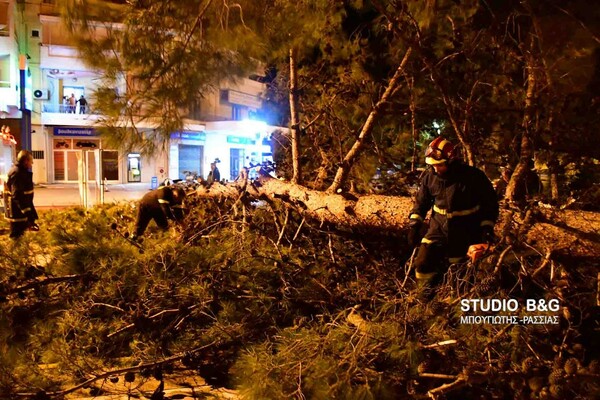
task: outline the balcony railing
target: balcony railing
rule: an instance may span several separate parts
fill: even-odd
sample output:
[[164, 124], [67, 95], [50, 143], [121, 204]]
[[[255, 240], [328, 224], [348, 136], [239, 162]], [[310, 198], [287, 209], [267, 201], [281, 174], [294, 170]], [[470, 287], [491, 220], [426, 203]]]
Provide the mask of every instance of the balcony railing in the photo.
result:
[[80, 105], [72, 106], [60, 104], [50, 103], [44, 103], [42, 106], [42, 112], [49, 113], [53, 113], [76, 114], [89, 114], [89, 106], [86, 106], [84, 110], [82, 110]]

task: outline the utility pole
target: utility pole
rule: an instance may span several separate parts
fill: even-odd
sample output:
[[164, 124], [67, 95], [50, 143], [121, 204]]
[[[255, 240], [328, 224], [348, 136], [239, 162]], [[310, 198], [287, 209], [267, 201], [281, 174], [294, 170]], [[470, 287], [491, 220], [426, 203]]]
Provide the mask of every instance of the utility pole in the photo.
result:
[[26, 94], [26, 80], [28, 71], [27, 62], [27, 56], [24, 54], [19, 54], [20, 85], [19, 83], [21, 119], [20, 123], [21, 133], [21, 149], [31, 151], [32, 146], [31, 131], [31, 110], [27, 109]]

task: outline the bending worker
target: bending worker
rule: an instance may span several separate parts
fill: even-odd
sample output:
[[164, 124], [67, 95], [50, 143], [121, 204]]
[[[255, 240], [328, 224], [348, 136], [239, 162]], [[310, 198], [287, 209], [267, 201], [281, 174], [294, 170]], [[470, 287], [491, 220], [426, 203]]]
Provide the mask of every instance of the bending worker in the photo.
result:
[[424, 173], [413, 209], [410, 215], [409, 245], [413, 247], [419, 243], [421, 227], [429, 210], [433, 209], [428, 229], [419, 246], [415, 260], [416, 279], [419, 289], [427, 290], [440, 283], [449, 266], [446, 260], [451, 264], [462, 261], [470, 245], [485, 242], [491, 242], [494, 236], [493, 228], [499, 212], [497, 199], [493, 186], [485, 174], [477, 168], [466, 165], [455, 158], [455, 146], [443, 137], [438, 137], [430, 143], [426, 151], [426, 163], [432, 167]]
[[186, 194], [183, 189], [171, 186], [162, 186], [157, 189], [145, 194], [140, 201], [137, 216], [135, 230], [132, 240], [136, 240], [143, 235], [150, 221], [154, 220], [159, 227], [164, 230], [168, 229], [169, 224], [168, 219], [175, 221], [181, 222], [184, 216], [183, 209], [183, 202]]
[[33, 203], [34, 191], [34, 186], [32, 178], [33, 157], [31, 152], [22, 149], [17, 156], [17, 163], [10, 169], [4, 191], [5, 217], [10, 223], [10, 238], [20, 238], [28, 228], [32, 230], [40, 230], [35, 221], [39, 218]]

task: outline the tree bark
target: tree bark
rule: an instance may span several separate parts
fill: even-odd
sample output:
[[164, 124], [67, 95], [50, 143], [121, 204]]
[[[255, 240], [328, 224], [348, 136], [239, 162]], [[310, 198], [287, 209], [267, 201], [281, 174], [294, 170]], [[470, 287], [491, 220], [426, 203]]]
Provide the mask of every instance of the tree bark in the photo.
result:
[[[360, 232], [368, 231], [382, 234], [389, 233], [404, 233], [408, 227], [408, 216], [413, 205], [413, 199], [408, 197], [377, 195], [353, 196], [349, 194], [337, 194], [314, 190], [289, 182], [262, 175], [258, 180], [252, 183], [243, 180], [227, 185], [220, 184], [198, 188], [196, 194], [201, 197], [218, 199], [225, 197], [233, 200], [241, 198], [241, 193], [246, 192], [249, 198], [257, 200], [280, 201], [300, 214], [308, 220], [333, 227], [341, 231], [356, 230]], [[600, 236], [595, 230], [600, 224], [600, 213], [567, 210], [541, 209], [542, 220], [533, 224], [527, 232], [527, 240], [540, 249], [553, 248], [553, 254], [574, 257], [592, 257], [600, 253]], [[497, 232], [503, 232], [503, 224], [524, 223], [516, 218], [503, 218], [507, 211], [503, 211], [496, 228]]]
[[516, 200], [515, 196], [518, 186], [525, 183], [525, 181], [529, 166], [529, 162], [532, 158], [533, 152], [530, 136], [531, 135], [533, 110], [535, 105], [536, 95], [537, 77], [535, 60], [532, 54], [535, 39], [532, 36], [528, 54], [526, 56], [527, 88], [525, 102], [525, 107], [522, 126], [522, 132], [520, 148], [520, 156], [519, 161], [512, 176], [511, 177], [506, 189], [505, 196], [508, 200], [512, 201]]
[[290, 70], [289, 93], [290, 116], [291, 120], [291, 139], [292, 161], [293, 174], [292, 178], [292, 182], [299, 184], [301, 181], [301, 172], [299, 159], [300, 155], [300, 131], [298, 109], [298, 87], [296, 61], [296, 50], [292, 47], [289, 51], [289, 66]]
[[385, 104], [389, 99], [394, 91], [404, 71], [404, 68], [413, 50], [409, 47], [404, 56], [393, 77], [391, 78], [385, 91], [375, 106], [373, 107], [362, 128], [357, 139], [342, 161], [336, 173], [333, 181], [327, 191], [331, 193], [336, 192], [344, 184], [355, 161], [360, 154], [366, 142], [366, 138], [370, 135], [382, 109]]
[[410, 78], [406, 78], [410, 91], [409, 102], [410, 100], [409, 107], [411, 114], [411, 128], [412, 146], [411, 169], [412, 172], [416, 171], [417, 165], [419, 158], [417, 152], [417, 143], [419, 138], [419, 134], [416, 128], [416, 101], [414, 93], [414, 78], [412, 75]]
[[552, 75], [544, 54], [543, 43], [543, 32], [539, 24], [539, 20], [535, 14], [530, 10], [533, 24], [537, 38], [537, 42], [539, 50], [541, 65], [545, 74], [547, 91], [552, 100], [548, 106], [548, 115], [545, 128], [551, 137], [549, 144], [549, 159], [548, 163], [549, 171], [551, 200], [556, 203], [559, 199], [559, 193], [558, 174], [559, 164], [555, 148], [558, 141], [557, 133], [555, 131], [554, 126], [555, 118], [561, 115], [556, 110], [560, 110], [564, 102], [564, 98], [557, 99], [557, 93]]
[[[399, 231], [403, 230], [408, 221], [408, 216], [412, 206], [412, 199], [405, 197], [374, 195], [362, 196], [357, 197], [347, 194], [342, 195], [329, 192], [314, 190], [289, 182], [280, 180], [267, 176], [263, 176], [255, 182], [247, 185], [246, 191], [253, 199], [267, 199], [271, 201], [281, 201], [294, 209], [308, 219], [324, 224], [336, 225], [342, 229], [361, 229]], [[214, 185], [209, 188], [202, 187], [197, 189], [196, 194], [202, 197], [208, 197], [219, 198], [224, 197], [234, 199], [238, 198], [243, 190], [236, 185]]]

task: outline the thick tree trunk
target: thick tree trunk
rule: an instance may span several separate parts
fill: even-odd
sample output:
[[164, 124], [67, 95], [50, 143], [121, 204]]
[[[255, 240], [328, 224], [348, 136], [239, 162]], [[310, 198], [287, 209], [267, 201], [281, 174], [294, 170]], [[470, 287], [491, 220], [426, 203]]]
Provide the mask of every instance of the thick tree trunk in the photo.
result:
[[[199, 197], [240, 199], [242, 193], [246, 193], [251, 199], [282, 202], [312, 222], [333, 226], [342, 231], [352, 230], [385, 233], [402, 233], [408, 228], [408, 216], [413, 204], [413, 199], [407, 197], [376, 195], [354, 196], [347, 194], [343, 195], [314, 190], [286, 181], [279, 180], [268, 176], [263, 176], [252, 184], [245, 180], [226, 185], [218, 184], [197, 189], [196, 193]], [[600, 236], [596, 231], [600, 223], [600, 213], [564, 210], [540, 209], [541, 222], [534, 223], [527, 232], [527, 240], [537, 248], [546, 252], [551, 249], [555, 255], [563, 254], [570, 257], [593, 257], [600, 253]], [[514, 224], [525, 224], [517, 218], [504, 218], [504, 211], [496, 228], [498, 234], [504, 231], [503, 223]]]
[[[310, 189], [290, 182], [280, 180], [267, 176], [263, 176], [257, 181], [246, 186], [246, 191], [252, 198], [273, 201], [280, 201], [291, 207], [308, 219], [322, 223], [335, 225], [345, 229], [360, 229], [402, 231], [408, 221], [408, 217], [412, 204], [412, 199], [405, 197], [374, 195], [356, 197], [348, 194], [343, 195]], [[196, 193], [203, 197], [226, 197], [234, 199], [238, 197], [243, 190], [242, 186], [230, 185], [213, 185], [209, 188], [199, 188]]]
[[360, 132], [357, 139], [342, 161], [336, 173], [333, 181], [327, 191], [332, 193], [335, 192], [343, 186], [355, 161], [360, 154], [364, 146], [368, 136], [372, 131], [375, 124], [384, 105], [388, 101], [395, 89], [404, 71], [405, 66], [411, 54], [412, 50], [410, 47], [406, 52], [394, 75], [390, 80], [384, 93], [371, 111]]
[[297, 183], [301, 183], [301, 172], [299, 159], [300, 155], [300, 131], [298, 109], [298, 88], [296, 62], [296, 50], [292, 48], [289, 51], [289, 66], [290, 70], [289, 93], [290, 116], [291, 120], [291, 138], [292, 160], [293, 173], [292, 182]]

